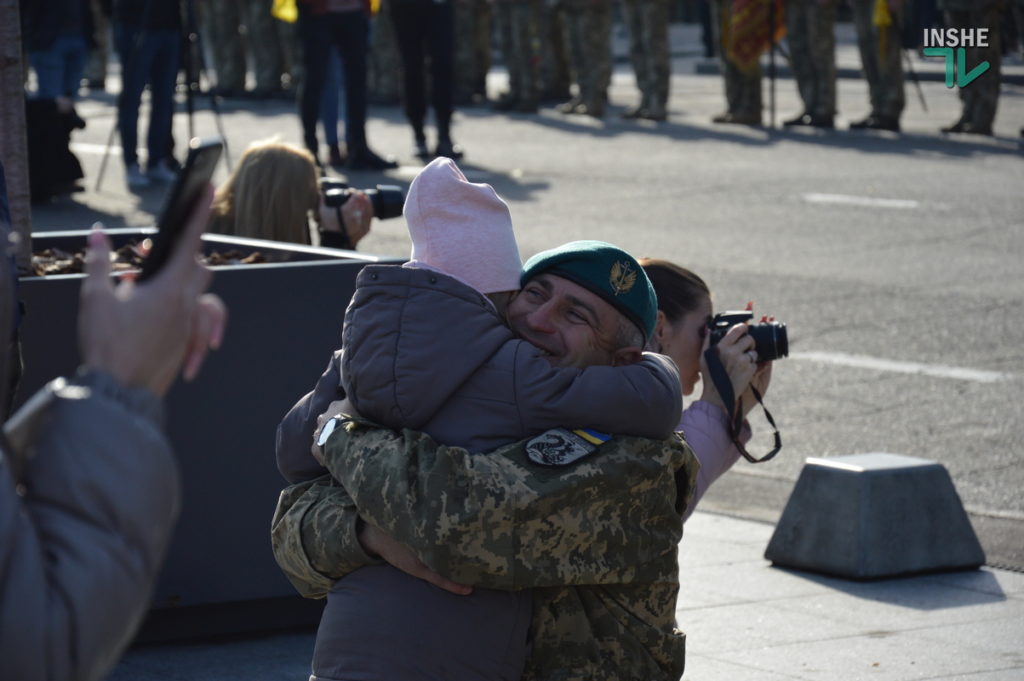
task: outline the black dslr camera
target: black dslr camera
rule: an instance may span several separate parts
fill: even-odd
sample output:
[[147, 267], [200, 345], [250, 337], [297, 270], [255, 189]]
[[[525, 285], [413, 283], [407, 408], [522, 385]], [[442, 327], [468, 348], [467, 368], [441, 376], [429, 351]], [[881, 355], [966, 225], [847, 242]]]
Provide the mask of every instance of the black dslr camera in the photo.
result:
[[[363, 190], [371, 201], [374, 212], [374, 217], [381, 219], [388, 219], [401, 216], [404, 202], [404, 194], [398, 186], [377, 184], [376, 188]], [[338, 209], [348, 200], [354, 190], [342, 181], [331, 178], [320, 178], [320, 188], [326, 206]]]
[[[788, 356], [788, 339], [786, 325], [780, 322], [761, 322], [748, 325], [748, 333], [755, 342], [755, 347], [758, 362], [770, 361]], [[753, 311], [728, 311], [715, 315], [710, 324], [710, 345], [716, 345], [732, 326], [750, 321], [753, 317]]]

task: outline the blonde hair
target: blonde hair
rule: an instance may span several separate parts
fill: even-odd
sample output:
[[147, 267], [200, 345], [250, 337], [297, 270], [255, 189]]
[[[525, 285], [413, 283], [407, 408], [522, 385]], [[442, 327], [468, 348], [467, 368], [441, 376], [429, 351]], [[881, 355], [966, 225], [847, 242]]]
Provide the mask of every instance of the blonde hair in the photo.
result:
[[308, 213], [316, 208], [319, 200], [318, 173], [313, 156], [306, 150], [275, 140], [256, 141], [246, 149], [227, 182], [216, 190], [212, 208], [213, 220], [211, 230], [238, 236], [310, 244]]

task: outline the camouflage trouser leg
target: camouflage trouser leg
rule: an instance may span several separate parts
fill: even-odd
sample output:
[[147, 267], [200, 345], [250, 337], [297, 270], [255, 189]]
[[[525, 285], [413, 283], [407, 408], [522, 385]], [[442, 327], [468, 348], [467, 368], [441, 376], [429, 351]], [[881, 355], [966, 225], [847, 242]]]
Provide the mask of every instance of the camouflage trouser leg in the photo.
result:
[[474, 95], [486, 95], [485, 80], [489, 61], [485, 46], [481, 49], [481, 38], [487, 39], [487, 32], [489, 28], [489, 15], [483, 12], [487, 5], [479, 0], [466, 0], [454, 2], [455, 40], [455, 78], [454, 89], [456, 103], [467, 104], [471, 102]]
[[612, 9], [610, 0], [606, 0], [589, 5], [586, 15], [588, 19], [587, 23], [588, 49], [593, 76], [594, 104], [602, 106], [607, 102], [607, 90], [611, 83], [612, 67], [611, 32], [612, 24]]
[[249, 52], [252, 56], [256, 90], [265, 93], [277, 92], [281, 89], [282, 61], [282, 50], [277, 30], [274, 24], [278, 21], [271, 16], [269, 4], [263, 0], [242, 0], [242, 19], [247, 29]]
[[507, 25], [507, 48], [504, 53], [509, 75], [511, 96], [523, 103], [535, 106], [539, 97], [539, 80], [538, 76], [539, 56], [539, 40], [537, 30], [537, 15], [538, 3], [534, 0], [507, 0], [498, 5], [504, 9]]
[[94, 20], [94, 37], [97, 45], [90, 51], [84, 74], [87, 79], [92, 82], [104, 82], [107, 70], [107, 57], [110, 47], [110, 24], [109, 17], [100, 9], [98, 0], [92, 0], [91, 4]]
[[[893, 24], [887, 28], [873, 25], [874, 0], [851, 0], [854, 22], [856, 29], [862, 66], [869, 88], [872, 115], [899, 119], [905, 105], [904, 80], [901, 58], [902, 40], [899, 27], [903, 26], [903, 11], [892, 11]], [[883, 31], [885, 54], [881, 54]]]
[[571, 79], [562, 16], [559, 10], [542, 1], [538, 14], [538, 32], [540, 39], [540, 66], [539, 71], [541, 98], [548, 100], [566, 100], [570, 95]]
[[610, 82], [611, 70], [611, 49], [610, 45], [611, 23], [610, 2], [578, 1], [568, 3], [564, 15], [571, 70], [578, 89], [578, 97], [584, 105], [596, 112], [602, 112], [607, 98], [607, 88]]
[[559, 4], [559, 9], [564, 35], [564, 39], [567, 51], [571, 80], [576, 86], [577, 90], [574, 99], [581, 102], [583, 94], [581, 87], [581, 72], [585, 67], [586, 57], [584, 47], [585, 38], [583, 21], [581, 16], [582, 10], [575, 6], [568, 3]]
[[203, 9], [202, 18], [205, 27], [203, 39], [212, 62], [211, 66], [216, 75], [217, 87], [222, 90], [244, 91], [246, 82], [246, 64], [241, 37], [239, 32], [240, 18], [238, 0], [220, 0], [216, 2], [200, 3]]
[[671, 69], [668, 38], [669, 16], [669, 0], [623, 0], [623, 13], [630, 35], [630, 53], [638, 88], [642, 94], [640, 106], [657, 115], [664, 115], [667, 105]]
[[728, 56], [725, 43], [732, 16], [732, 0], [715, 0], [712, 4], [712, 26], [715, 33], [715, 42], [719, 47], [719, 54], [722, 67], [727, 107], [727, 112], [738, 116], [755, 115], [760, 116], [762, 108], [762, 75], [760, 63], [756, 62], [750, 71], [741, 70]]
[[836, 112], [836, 79], [834, 30], [836, 7], [834, 0], [825, 0], [824, 4], [817, 0], [787, 0], [785, 7], [787, 32], [793, 69], [806, 112], [818, 116], [833, 116]]
[[483, 97], [487, 97], [487, 75], [491, 68], [492, 32], [492, 4], [485, 0], [476, 0], [475, 5], [475, 21], [472, 39], [473, 49], [475, 55], [473, 72], [473, 93]]
[[288, 75], [288, 91], [297, 93], [302, 80], [303, 66], [302, 46], [298, 35], [297, 24], [274, 20], [274, 27], [281, 47], [282, 63], [282, 72]]
[[977, 11], [946, 11], [946, 25], [950, 27], [967, 28], [988, 28], [988, 47], [966, 48], [966, 67], [968, 72], [984, 61], [988, 61], [991, 66], [988, 70], [965, 87], [959, 89], [959, 94], [963, 104], [962, 120], [977, 129], [988, 129], [992, 127], [996, 114], [1001, 83], [1001, 31], [1000, 20], [1002, 8], [998, 2], [983, 10]]
[[370, 47], [367, 62], [367, 88], [369, 101], [380, 104], [396, 104], [401, 101], [403, 82], [401, 61], [392, 16], [391, 0], [381, 0], [380, 10], [371, 23]]

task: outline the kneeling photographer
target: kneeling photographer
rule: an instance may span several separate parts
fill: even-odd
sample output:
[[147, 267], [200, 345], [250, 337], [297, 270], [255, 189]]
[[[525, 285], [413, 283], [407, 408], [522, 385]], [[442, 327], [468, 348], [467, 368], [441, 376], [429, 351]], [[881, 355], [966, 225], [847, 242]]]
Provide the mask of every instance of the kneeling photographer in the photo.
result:
[[[379, 186], [374, 190], [363, 191], [351, 189], [334, 180], [321, 180], [311, 153], [288, 144], [271, 140], [254, 143], [247, 148], [227, 181], [216, 190], [209, 230], [221, 234], [347, 249], [353, 249], [369, 231], [372, 218], [385, 219], [401, 215], [403, 196], [400, 188]], [[314, 226], [318, 237], [313, 237]]]

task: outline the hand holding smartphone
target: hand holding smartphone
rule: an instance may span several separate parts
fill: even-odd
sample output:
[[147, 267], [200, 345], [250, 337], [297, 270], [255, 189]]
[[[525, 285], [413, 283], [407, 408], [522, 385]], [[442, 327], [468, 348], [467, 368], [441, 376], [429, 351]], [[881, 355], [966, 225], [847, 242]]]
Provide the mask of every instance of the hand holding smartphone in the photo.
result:
[[167, 261], [173, 252], [182, 233], [187, 220], [204, 188], [210, 181], [223, 149], [223, 142], [220, 137], [202, 138], [193, 138], [189, 144], [189, 151], [185, 164], [179, 173], [168, 195], [157, 222], [157, 234], [153, 237], [150, 252], [143, 262], [138, 281], [143, 281], [155, 275]]

